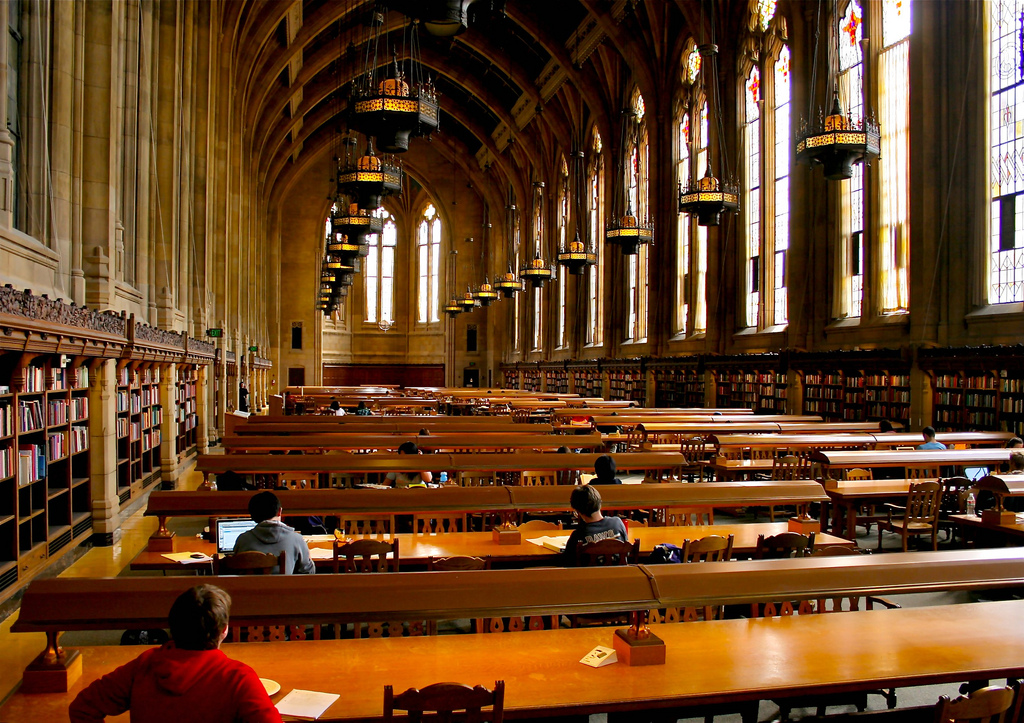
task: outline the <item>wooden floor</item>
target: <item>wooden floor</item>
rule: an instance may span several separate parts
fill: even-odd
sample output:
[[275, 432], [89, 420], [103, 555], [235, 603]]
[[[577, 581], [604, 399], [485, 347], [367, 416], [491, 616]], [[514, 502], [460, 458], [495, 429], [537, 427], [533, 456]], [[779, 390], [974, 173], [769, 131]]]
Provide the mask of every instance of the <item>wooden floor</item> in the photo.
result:
[[[134, 514], [122, 522], [122, 536], [119, 542], [111, 546], [93, 547], [82, 557], [61, 573], [60, 577], [116, 577], [129, 565], [131, 561], [148, 543], [148, 538], [157, 528], [156, 518], [142, 516], [145, 510], [144, 505]], [[10, 629], [19, 615], [15, 612], [0, 624], [0, 701], [9, 696], [20, 682], [24, 668], [45, 648], [45, 636], [41, 634], [11, 634]], [[179, 485], [179, 489], [195, 489], [202, 481], [202, 475], [194, 471], [194, 466], [185, 473]]]

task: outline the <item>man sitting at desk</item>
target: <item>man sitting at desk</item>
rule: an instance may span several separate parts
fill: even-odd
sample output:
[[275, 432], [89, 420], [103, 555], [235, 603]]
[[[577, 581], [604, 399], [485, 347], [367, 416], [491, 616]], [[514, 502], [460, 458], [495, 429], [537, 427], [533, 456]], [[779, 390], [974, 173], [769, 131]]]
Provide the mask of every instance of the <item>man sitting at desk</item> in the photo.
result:
[[617, 467], [615, 462], [612, 456], [606, 454], [599, 457], [595, 460], [594, 468], [596, 477], [590, 480], [589, 484], [622, 484], [621, 480], [616, 477]]
[[[398, 488], [419, 487], [423, 487], [432, 482], [432, 474], [429, 470], [411, 473], [403, 472], [391, 472], [386, 475], [385, 481]], [[404, 454], [417, 455], [421, 453], [415, 442], [407, 441], [398, 447], [397, 454]]]
[[601, 512], [602, 498], [597, 488], [589, 484], [575, 487], [572, 491], [570, 498], [571, 507], [581, 520], [571, 534], [567, 542], [564, 554], [568, 564], [575, 564], [577, 547], [582, 544], [588, 544], [611, 538], [628, 541], [627, 531], [621, 519], [617, 517], [604, 517]]
[[257, 551], [277, 555], [285, 551], [285, 573], [313, 574], [315, 570], [306, 542], [296, 530], [282, 522], [282, 508], [278, 498], [273, 492], [263, 491], [255, 495], [250, 499], [248, 507], [252, 520], [257, 523], [256, 527], [238, 536], [233, 552]]
[[917, 446], [917, 450], [946, 450], [946, 445], [935, 440], [936, 432], [934, 428], [930, 426], [926, 426], [922, 431], [924, 442], [923, 444]]
[[172, 605], [168, 622], [173, 640], [160, 647], [147, 650], [134, 660], [97, 680], [79, 693], [68, 709], [72, 723], [91, 723], [129, 711], [132, 723], [157, 723], [243, 721], [250, 723], [281, 723], [281, 717], [256, 673], [251, 667], [227, 657], [219, 648], [228, 631], [228, 618], [231, 599], [225, 591], [210, 585], [200, 585], [184, 592]]

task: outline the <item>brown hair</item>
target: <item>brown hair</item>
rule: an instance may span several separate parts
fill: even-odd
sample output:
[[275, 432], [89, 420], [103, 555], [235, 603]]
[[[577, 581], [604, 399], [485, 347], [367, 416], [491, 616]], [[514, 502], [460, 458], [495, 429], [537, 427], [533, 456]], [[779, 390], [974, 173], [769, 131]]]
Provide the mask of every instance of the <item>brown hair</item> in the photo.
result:
[[602, 500], [599, 491], [594, 487], [590, 485], [575, 486], [571, 493], [570, 500], [571, 507], [581, 515], [590, 516], [601, 509]]
[[198, 585], [184, 592], [173, 603], [168, 618], [171, 635], [177, 648], [189, 650], [211, 650], [217, 648], [228, 622], [231, 599], [226, 591], [211, 585]]

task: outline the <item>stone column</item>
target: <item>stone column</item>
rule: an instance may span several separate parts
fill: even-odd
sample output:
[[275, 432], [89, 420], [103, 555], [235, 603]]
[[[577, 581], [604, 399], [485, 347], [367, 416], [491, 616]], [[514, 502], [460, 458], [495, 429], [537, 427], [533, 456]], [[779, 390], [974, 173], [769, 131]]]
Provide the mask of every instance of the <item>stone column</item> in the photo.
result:
[[167, 489], [174, 489], [178, 473], [177, 435], [178, 428], [177, 415], [177, 399], [176, 382], [177, 370], [175, 364], [168, 364], [161, 368], [159, 387], [159, 395], [160, 403], [163, 408], [163, 415], [160, 427], [161, 433], [161, 446], [160, 459], [162, 478], [162, 488]]
[[208, 398], [207, 391], [208, 365], [200, 365], [197, 370], [197, 446], [199, 454], [206, 454], [209, 449], [209, 441], [207, 415]]
[[117, 542], [121, 535], [120, 525], [119, 500], [117, 490], [116, 390], [116, 360], [103, 360], [91, 372], [93, 380], [89, 388], [90, 417], [89, 421], [91, 494], [93, 522], [94, 542], [101, 545], [109, 545]]

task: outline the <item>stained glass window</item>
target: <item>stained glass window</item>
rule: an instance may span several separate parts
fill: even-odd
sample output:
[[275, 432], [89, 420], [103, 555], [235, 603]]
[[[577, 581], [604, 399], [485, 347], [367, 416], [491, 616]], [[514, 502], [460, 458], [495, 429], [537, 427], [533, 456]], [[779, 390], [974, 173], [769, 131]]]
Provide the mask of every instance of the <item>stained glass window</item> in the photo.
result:
[[743, 207], [746, 218], [747, 239], [746, 284], [747, 301], [746, 306], [746, 327], [757, 327], [759, 319], [760, 285], [760, 249], [761, 245], [760, 218], [761, 193], [760, 182], [761, 142], [760, 137], [761, 129], [759, 104], [760, 98], [760, 73], [756, 64], [752, 69], [745, 83], [745, 116], [744, 137], [746, 146], [745, 183], [746, 192]]
[[440, 243], [442, 228], [441, 221], [434, 206], [429, 204], [424, 210], [418, 229], [417, 238], [418, 279], [418, 322], [423, 323], [439, 322], [439, 289]]
[[[649, 219], [648, 208], [648, 154], [647, 127], [643, 119], [644, 100], [638, 91], [634, 96], [633, 109], [636, 114], [634, 143], [629, 150], [627, 169], [629, 176], [626, 180], [629, 196], [629, 205], [639, 222], [644, 223]], [[629, 256], [627, 274], [627, 293], [629, 297], [627, 307], [626, 339], [636, 341], [646, 338], [648, 278], [647, 245], [641, 245], [636, 255]]]
[[909, 160], [909, 35], [910, 31], [909, 0], [884, 0], [882, 10], [884, 47], [880, 54], [879, 98], [880, 102], [881, 144], [880, 171], [881, 195], [879, 249], [881, 276], [881, 312], [886, 313], [907, 312], [909, 302], [909, 244], [910, 230], [908, 176]]
[[[677, 275], [677, 317], [675, 321], [675, 331], [685, 333], [687, 330], [689, 277], [690, 269], [690, 248], [692, 221], [689, 214], [678, 214]], [[690, 146], [691, 138], [689, 113], [683, 113], [679, 123], [679, 159], [677, 167], [678, 181], [681, 188], [686, 189], [690, 182]]]
[[597, 253], [597, 263], [589, 268], [588, 275], [588, 297], [586, 339], [587, 344], [598, 345], [603, 341], [603, 289], [604, 233], [604, 212], [602, 203], [604, 188], [604, 169], [601, 137], [595, 128], [593, 133], [591, 158], [588, 176], [588, 220], [589, 242]]
[[991, 224], [990, 231], [988, 301], [993, 304], [1024, 301], [1024, 162], [1024, 85], [1019, 67], [1020, 58], [1019, 39], [1020, 18], [1024, 12], [1024, 0], [999, 0], [988, 5], [990, 14], [989, 37], [991, 62], [990, 76], [991, 194]]
[[766, 30], [775, 14], [777, 2], [777, 0], [758, 0], [757, 11], [758, 27], [762, 32]]
[[364, 261], [365, 316], [366, 322], [393, 321], [393, 313], [395, 253], [397, 244], [397, 227], [390, 213], [382, 208], [373, 213], [384, 220], [383, 232], [370, 237], [369, 252]]
[[[694, 253], [696, 265], [695, 276], [696, 287], [692, 297], [694, 309], [693, 332], [698, 333], [705, 332], [707, 327], [706, 281], [707, 267], [707, 227], [698, 225]], [[701, 107], [700, 114], [699, 130], [696, 171], [698, 179], [703, 176], [707, 167], [709, 147], [709, 130], [708, 105], [705, 101]]]
[[910, 0], [883, 0], [883, 46], [888, 47], [910, 37], [911, 32]]
[[[567, 164], [563, 156], [561, 160], [561, 171], [558, 206], [559, 220], [559, 249], [565, 249], [568, 245], [568, 229], [570, 221], [569, 177]], [[557, 333], [556, 346], [562, 349], [566, 344], [566, 338], [567, 272], [563, 266], [558, 273]]]
[[694, 48], [687, 57], [686, 68], [686, 75], [687, 81], [691, 84], [695, 83], [701, 67], [701, 57], [698, 50]]
[[[863, 163], [853, 166], [853, 178], [841, 182], [841, 251], [840, 264], [842, 283], [839, 316], [860, 317], [862, 312], [863, 271], [864, 261], [863, 241], [864, 233], [864, 180]], [[861, 123], [863, 119], [863, 77], [862, 18], [861, 9], [856, 0], [850, 0], [844, 16], [840, 22], [840, 63], [839, 88], [841, 103], [854, 123]]]
[[789, 235], [789, 212], [790, 208], [789, 185], [790, 155], [792, 146], [790, 127], [790, 100], [791, 96], [790, 51], [784, 46], [774, 67], [774, 94], [775, 152], [774, 156], [775, 172], [774, 194], [775, 208], [774, 247], [774, 325], [787, 324], [788, 316], [787, 276], [786, 271]]

